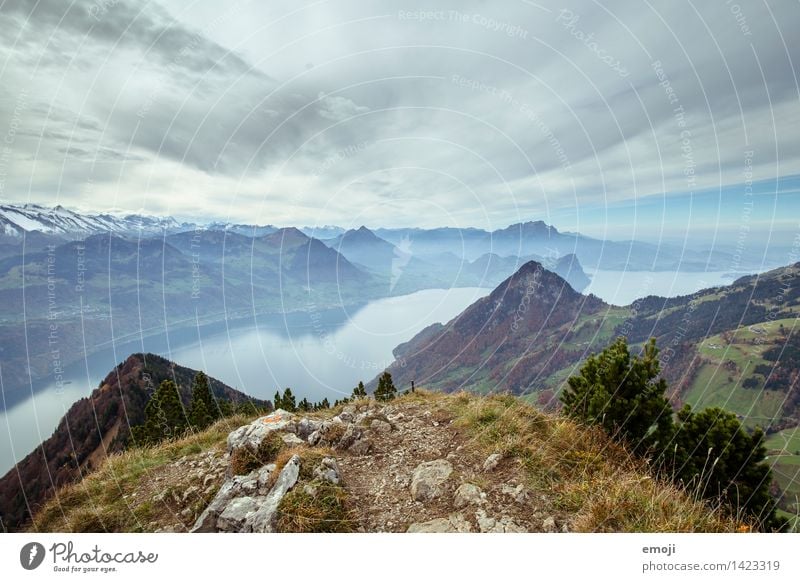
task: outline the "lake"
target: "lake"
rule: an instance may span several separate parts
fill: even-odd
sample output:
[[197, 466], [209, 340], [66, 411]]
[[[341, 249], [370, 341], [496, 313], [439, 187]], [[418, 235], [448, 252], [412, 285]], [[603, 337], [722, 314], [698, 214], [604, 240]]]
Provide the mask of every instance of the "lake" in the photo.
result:
[[732, 274], [728, 271], [710, 272], [660, 272], [638, 271], [591, 271], [585, 270], [592, 280], [589, 286], [581, 292], [585, 294], [593, 293], [608, 303], [615, 305], [629, 305], [638, 298], [653, 295], [665, 297], [673, 297], [690, 294], [705, 288], [728, 285], [745, 274]]
[[360, 379], [366, 383], [393, 362], [392, 350], [432, 323], [449, 321], [477, 299], [488, 294], [491, 290], [473, 287], [445, 290], [426, 290], [403, 296], [378, 300], [358, 309], [317, 311], [311, 308], [282, 316], [258, 317], [255, 321], [223, 323], [192, 330], [185, 330], [118, 345], [90, 356], [85, 361], [65, 369], [63, 386], [57, 387], [54, 383], [31, 386], [31, 396], [0, 413], [0, 476], [51, 435], [59, 420], [76, 400], [89, 394], [116, 365], [132, 353], [144, 351], [156, 353], [187, 367], [204, 370], [210, 375], [246, 393], [260, 398], [271, 399], [277, 389], [291, 387], [298, 400], [305, 397], [314, 402], [326, 397], [330, 402], [349, 395]]

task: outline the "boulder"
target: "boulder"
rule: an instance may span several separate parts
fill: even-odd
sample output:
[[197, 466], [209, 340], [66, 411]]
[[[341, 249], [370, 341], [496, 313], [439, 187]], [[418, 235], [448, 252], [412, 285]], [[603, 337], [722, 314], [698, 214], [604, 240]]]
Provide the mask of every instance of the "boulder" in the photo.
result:
[[451, 463], [444, 459], [436, 460], [422, 463], [416, 467], [412, 475], [411, 492], [413, 499], [420, 501], [427, 501], [440, 496], [443, 490], [443, 485], [453, 472], [453, 467]]
[[335, 458], [327, 457], [322, 459], [321, 464], [314, 469], [314, 477], [332, 484], [337, 485], [341, 482], [341, 475], [339, 467]]
[[472, 525], [459, 513], [455, 513], [446, 518], [439, 518], [424, 522], [412, 523], [407, 530], [408, 533], [467, 533], [472, 531]]
[[306, 418], [301, 418], [295, 425], [295, 433], [298, 438], [306, 440], [308, 439], [309, 435], [319, 430], [323, 422]]
[[296, 484], [299, 476], [300, 460], [299, 455], [293, 455], [281, 471], [274, 485], [255, 511], [247, 515], [241, 531], [264, 533], [273, 532], [279, 504], [288, 491]]
[[233, 498], [228, 504], [217, 520], [216, 526], [219, 531], [228, 532], [241, 532], [248, 517], [260, 508], [259, 499], [249, 496]]
[[295, 446], [305, 444], [306, 441], [300, 438], [294, 433], [287, 433], [281, 436], [283, 442], [290, 446]]
[[229, 434], [227, 440], [227, 448], [228, 454], [235, 449], [245, 446], [257, 447], [265, 437], [273, 431], [294, 429], [294, 424], [293, 419], [294, 415], [281, 409], [279, 409], [274, 412], [266, 416], [261, 417], [247, 425], [240, 427]]
[[479, 505], [483, 503], [485, 498], [485, 495], [480, 488], [473, 484], [469, 483], [462, 483], [456, 491], [454, 499], [454, 506], [459, 509], [471, 505]]

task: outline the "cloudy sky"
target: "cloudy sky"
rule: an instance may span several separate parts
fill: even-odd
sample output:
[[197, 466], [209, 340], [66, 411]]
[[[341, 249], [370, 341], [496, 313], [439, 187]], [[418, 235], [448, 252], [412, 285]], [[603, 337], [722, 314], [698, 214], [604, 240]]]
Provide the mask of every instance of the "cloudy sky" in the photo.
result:
[[[448, 2], [195, 0], [0, 0], [0, 200], [57, 204], [93, 211], [119, 210], [241, 221], [246, 223], [501, 227], [520, 220], [543, 219], [572, 230], [593, 230], [605, 208], [631, 207], [644, 196], [691, 201], [691, 192], [712, 192], [709, 216], [723, 207], [736, 221], [746, 183], [800, 174], [800, 93], [798, 83], [800, 5], [795, 2], [605, 2], [456, 1]], [[787, 187], [777, 198], [796, 201], [799, 191]], [[788, 228], [798, 229], [785, 214], [772, 212]]]

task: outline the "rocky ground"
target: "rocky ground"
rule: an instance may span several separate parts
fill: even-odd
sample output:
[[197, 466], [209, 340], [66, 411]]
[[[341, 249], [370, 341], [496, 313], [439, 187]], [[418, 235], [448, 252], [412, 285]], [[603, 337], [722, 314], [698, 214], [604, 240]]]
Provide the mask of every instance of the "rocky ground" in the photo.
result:
[[[280, 410], [233, 431], [228, 438], [226, 457], [229, 463], [244, 449], [256, 455], [257, 447], [275, 432], [289, 449], [288, 460], [266, 463], [242, 475], [229, 474], [219, 490], [190, 531], [268, 532], [281, 530], [279, 522], [292, 507], [281, 503], [292, 488], [302, 488], [312, 502], [320, 483], [341, 488], [345, 493], [339, 519], [348, 523], [344, 530], [370, 532], [495, 532], [570, 531], [569, 521], [555, 511], [547, 495], [530, 490], [516, 479], [518, 471], [506, 464], [500, 454], [482, 455], [453, 423], [449, 412], [413, 401], [383, 405], [367, 398], [346, 406], [338, 415], [326, 420], [305, 417]], [[313, 518], [306, 520], [306, 530], [333, 529], [329, 524], [313, 524]], [[318, 520], [331, 519], [322, 512]]]

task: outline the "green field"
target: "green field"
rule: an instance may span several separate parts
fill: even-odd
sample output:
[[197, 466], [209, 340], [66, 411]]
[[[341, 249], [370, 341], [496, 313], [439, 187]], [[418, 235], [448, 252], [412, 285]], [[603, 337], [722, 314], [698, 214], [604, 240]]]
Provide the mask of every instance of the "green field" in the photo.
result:
[[798, 513], [800, 513], [800, 463], [800, 427], [795, 427], [772, 434], [766, 439], [765, 444], [768, 450], [768, 461], [772, 469], [774, 478], [784, 493], [784, 497], [781, 503], [782, 510], [781, 515], [794, 520], [794, 531], [798, 531]]

